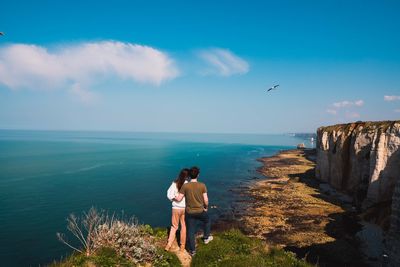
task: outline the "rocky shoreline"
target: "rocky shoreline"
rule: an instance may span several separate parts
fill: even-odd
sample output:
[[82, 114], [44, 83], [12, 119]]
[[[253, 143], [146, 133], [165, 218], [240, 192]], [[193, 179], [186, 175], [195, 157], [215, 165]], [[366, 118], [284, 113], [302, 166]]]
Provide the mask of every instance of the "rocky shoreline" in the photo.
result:
[[283, 151], [274, 156], [258, 159], [263, 165], [257, 171], [267, 178], [254, 180], [250, 183], [239, 188], [234, 192], [239, 195], [232, 214], [222, 219], [216, 227], [237, 227], [250, 236], [254, 236], [266, 241], [272, 247], [280, 247], [296, 253], [300, 258], [305, 258], [312, 263], [316, 263], [320, 266], [366, 266], [378, 264], [378, 259], [365, 257], [361, 250], [360, 239], [357, 234], [363, 227], [359, 220], [359, 215], [345, 196], [330, 190], [328, 185], [320, 182], [315, 177], [315, 150], [309, 149], [299, 149], [295, 150]]

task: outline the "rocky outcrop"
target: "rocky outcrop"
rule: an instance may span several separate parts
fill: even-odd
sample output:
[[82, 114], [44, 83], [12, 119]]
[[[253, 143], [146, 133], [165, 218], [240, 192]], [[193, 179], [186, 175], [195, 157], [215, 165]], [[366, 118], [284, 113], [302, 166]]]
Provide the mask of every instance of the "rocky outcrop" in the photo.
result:
[[339, 190], [347, 193], [353, 197], [355, 204], [359, 207], [366, 208], [387, 201], [391, 201], [396, 181], [400, 179], [400, 121], [385, 121], [383, 122], [361, 122], [323, 127], [319, 128], [317, 134], [317, 159], [316, 174], [317, 178], [330, 184], [335, 188]]
[[400, 248], [400, 179], [397, 183], [395, 191], [393, 197], [392, 209], [391, 218], [391, 223], [389, 231], [387, 235], [386, 246], [386, 254], [384, 260], [385, 265], [392, 267], [400, 266], [400, 252], [399, 254]]

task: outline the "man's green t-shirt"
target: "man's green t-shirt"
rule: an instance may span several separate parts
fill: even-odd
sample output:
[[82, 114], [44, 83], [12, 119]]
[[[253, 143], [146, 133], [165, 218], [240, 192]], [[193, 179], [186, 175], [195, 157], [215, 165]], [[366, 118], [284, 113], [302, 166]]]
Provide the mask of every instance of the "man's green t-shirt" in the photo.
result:
[[203, 212], [204, 210], [204, 202], [203, 193], [207, 193], [207, 189], [204, 183], [198, 182], [190, 182], [183, 184], [179, 192], [185, 196], [186, 206], [186, 212], [190, 214], [199, 213]]

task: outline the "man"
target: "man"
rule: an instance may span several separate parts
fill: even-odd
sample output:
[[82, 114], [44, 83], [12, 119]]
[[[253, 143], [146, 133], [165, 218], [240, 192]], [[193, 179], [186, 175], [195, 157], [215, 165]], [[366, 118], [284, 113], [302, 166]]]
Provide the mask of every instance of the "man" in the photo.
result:
[[214, 239], [210, 234], [211, 226], [210, 219], [208, 215], [208, 200], [207, 189], [204, 183], [198, 182], [198, 179], [200, 171], [199, 167], [192, 167], [190, 170], [190, 176], [191, 180], [183, 185], [180, 190], [178, 194], [175, 198], [177, 201], [181, 201], [185, 196], [186, 204], [185, 215], [186, 225], [188, 233], [188, 240], [189, 252], [193, 257], [195, 254], [195, 240], [196, 226], [199, 221], [203, 223], [203, 228], [204, 232], [203, 239], [205, 244], [207, 244]]

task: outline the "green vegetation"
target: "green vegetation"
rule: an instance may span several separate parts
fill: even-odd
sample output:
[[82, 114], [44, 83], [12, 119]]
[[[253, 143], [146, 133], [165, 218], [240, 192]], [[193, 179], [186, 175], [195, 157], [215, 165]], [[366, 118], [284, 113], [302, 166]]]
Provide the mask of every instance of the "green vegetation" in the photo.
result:
[[[80, 219], [72, 214], [68, 219], [68, 229], [81, 243], [81, 247], [76, 247], [68, 241], [66, 235], [57, 233], [59, 240], [75, 251], [71, 256], [59, 262], [54, 262], [50, 267], [122, 267], [139, 266], [172, 267], [182, 266], [176, 254], [162, 250], [169, 235], [166, 228], [153, 228], [149, 225], [140, 224], [133, 218], [125, 219], [114, 215], [110, 216], [101, 211], [91, 208], [88, 213], [84, 213]], [[291, 253], [276, 249], [268, 249], [265, 243], [258, 239], [247, 237], [238, 230], [230, 230], [216, 234], [213, 241], [207, 245], [200, 241], [198, 243], [197, 254], [192, 258], [191, 266], [222, 266], [244, 266], [248, 267], [255, 266], [304, 267], [309, 266], [305, 261], [299, 260]], [[189, 264], [188, 258], [182, 259], [182, 254], [178, 254], [182, 260]]]
[[343, 124], [339, 124], [328, 126], [318, 128], [318, 131], [323, 131], [327, 132], [338, 131], [340, 130], [344, 132], [348, 132], [352, 131], [354, 127], [357, 127], [362, 126], [362, 128], [361, 132], [365, 133], [368, 132], [372, 132], [376, 130], [376, 129], [380, 129], [383, 133], [386, 131], [396, 123], [400, 123], [399, 119], [396, 121], [366, 121]]
[[293, 253], [278, 249], [273, 249], [269, 250], [263, 242], [257, 239], [250, 238], [244, 235], [239, 230], [230, 230], [216, 235], [213, 241], [206, 245], [199, 242], [199, 246], [197, 252], [192, 261], [192, 267], [215, 266], [221, 267], [228, 266], [226, 267], [258, 266], [295, 267], [312, 266], [303, 261], [297, 259]]
[[159, 260], [155, 263], [154, 264], [155, 267], [181, 267], [181, 265], [180, 261], [177, 256], [173, 253], [164, 251], [161, 247], [158, 251], [159, 255], [161, 256], [161, 260]]
[[167, 237], [167, 230], [157, 228], [153, 229], [150, 225], [139, 224], [134, 217], [128, 218], [114, 214], [110, 215], [101, 210], [99, 211], [92, 207], [88, 212], [83, 212], [82, 216], [78, 217], [71, 213], [67, 220], [67, 228], [73, 236], [81, 243], [79, 247], [69, 241], [66, 234], [61, 233], [57, 233], [57, 236], [60, 241], [75, 251], [70, 257], [58, 263], [54, 263], [50, 266], [57, 267], [81, 266], [94, 267], [123, 266], [180, 266], [180, 262], [176, 255], [171, 253], [165, 252], [161, 249], [164, 244]]
[[[139, 266], [127, 259], [123, 257], [118, 255], [114, 249], [110, 248], [101, 248], [92, 255], [90, 256], [86, 256], [82, 253], [75, 253], [70, 256], [63, 261], [57, 262], [52, 263], [49, 267], [117, 267], [132, 267]], [[172, 253], [163, 251], [162, 249], [157, 250], [159, 256], [152, 266], [159, 267], [177, 267], [181, 266], [180, 262], [176, 255]]]
[[90, 256], [86, 256], [82, 253], [75, 253], [70, 256], [66, 259], [60, 262], [56, 262], [50, 265], [50, 267], [83, 267], [98, 266], [107, 267], [118, 266], [125, 267], [136, 266], [126, 259], [118, 255], [117, 255], [116, 251], [110, 248], [101, 248], [94, 254]]
[[[260, 240], [248, 237], [237, 230], [230, 230], [215, 235], [213, 241], [206, 245], [199, 241], [198, 246], [197, 253], [193, 258], [191, 266], [196, 267], [212, 266], [219, 267], [250, 267], [255, 266], [259, 267], [263, 266], [268, 267], [310, 267], [311, 265], [302, 260], [297, 259], [294, 254], [280, 249], [268, 249], [266, 245]], [[107, 267], [118, 266], [123, 267], [138, 266], [131, 261], [117, 254], [116, 251], [110, 248], [103, 248], [98, 250], [92, 256], [86, 256], [81, 253], [75, 253], [66, 259], [60, 262], [51, 264], [50, 267]], [[163, 245], [168, 231], [164, 228], [153, 228], [146, 226], [148, 230], [158, 241], [160, 245], [157, 251], [158, 256], [157, 259], [151, 266], [160, 267], [176, 267], [181, 266], [180, 262], [176, 255], [170, 252], [165, 252], [162, 248], [161, 243]]]

